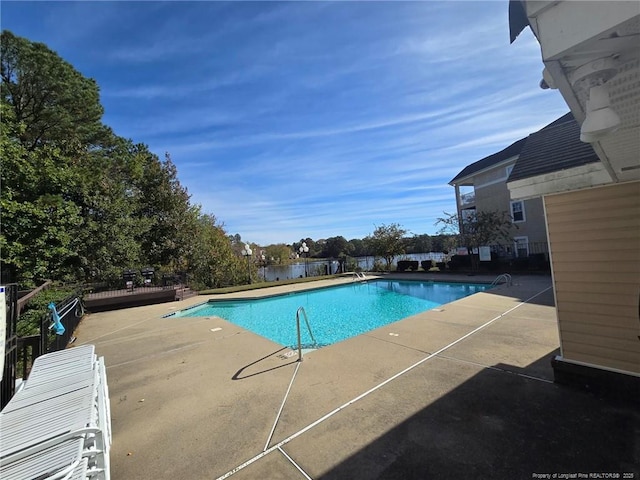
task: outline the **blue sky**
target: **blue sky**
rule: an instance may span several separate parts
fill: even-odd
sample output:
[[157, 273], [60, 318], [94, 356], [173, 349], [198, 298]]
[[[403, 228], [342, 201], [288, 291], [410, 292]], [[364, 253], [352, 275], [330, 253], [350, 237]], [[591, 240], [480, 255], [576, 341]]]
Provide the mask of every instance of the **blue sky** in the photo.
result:
[[569, 111], [558, 92], [538, 88], [542, 67], [539, 46], [528, 29], [510, 46], [508, 28], [508, 1], [324, 2], [2, 2], [2, 28], [47, 45], [86, 76], [99, 82], [105, 122], [119, 135], [148, 145], [161, 159], [168, 151], [177, 167], [180, 181], [207, 213], [214, 214], [230, 234], [239, 233], [244, 240], [264, 245], [338, 236], [361, 239], [382, 224], [398, 223], [414, 234], [437, 233], [436, 217], [455, 210], [454, 189], [447, 184], [464, 166], [496, 152]]

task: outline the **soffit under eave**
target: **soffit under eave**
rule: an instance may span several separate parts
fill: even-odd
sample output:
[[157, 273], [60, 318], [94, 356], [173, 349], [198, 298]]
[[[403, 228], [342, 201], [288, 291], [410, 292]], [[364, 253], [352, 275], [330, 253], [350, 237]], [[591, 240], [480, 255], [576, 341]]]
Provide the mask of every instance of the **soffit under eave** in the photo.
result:
[[[595, 80], [590, 78], [579, 81], [574, 72], [577, 68], [589, 62], [605, 58], [613, 59], [616, 66], [615, 72], [605, 83], [609, 92], [611, 107], [620, 117], [621, 123], [617, 131], [607, 135], [593, 145], [593, 149], [616, 182], [640, 180], [640, 85], [640, 15], [636, 15], [612, 29], [603, 32], [598, 36], [575, 46], [564, 53], [564, 57], [544, 60], [545, 67], [553, 79], [555, 84], [580, 125], [584, 122], [585, 110], [590, 88]], [[608, 37], [615, 34], [620, 36]]]
[[581, 166], [517, 180], [507, 183], [511, 198], [515, 200], [523, 200], [540, 197], [545, 195], [585, 189], [614, 183], [610, 175], [607, 170], [601, 162], [595, 162]]

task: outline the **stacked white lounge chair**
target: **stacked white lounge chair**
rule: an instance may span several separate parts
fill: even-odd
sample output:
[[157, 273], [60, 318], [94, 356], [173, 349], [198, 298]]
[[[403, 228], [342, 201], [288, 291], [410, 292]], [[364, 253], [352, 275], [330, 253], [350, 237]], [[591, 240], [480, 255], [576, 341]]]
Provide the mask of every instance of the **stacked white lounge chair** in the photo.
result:
[[109, 462], [109, 452], [111, 444], [111, 426], [108, 391], [104, 359], [96, 357], [93, 345], [85, 345], [37, 357], [28, 379], [0, 413], [0, 479], [5, 480], [49, 479], [53, 480], [110, 479]]

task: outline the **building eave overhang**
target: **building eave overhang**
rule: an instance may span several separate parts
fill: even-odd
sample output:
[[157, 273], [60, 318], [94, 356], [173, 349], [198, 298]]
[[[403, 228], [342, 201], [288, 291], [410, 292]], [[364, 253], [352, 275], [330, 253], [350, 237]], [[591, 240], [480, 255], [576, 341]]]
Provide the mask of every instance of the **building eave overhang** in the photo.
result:
[[[511, 38], [525, 29], [524, 20], [525, 16], [540, 45], [542, 60], [545, 70], [544, 88], [558, 89], [580, 126], [584, 122], [586, 115], [586, 102], [589, 97], [591, 87], [605, 82], [611, 101], [611, 107], [620, 117], [621, 123], [617, 131], [605, 134], [591, 145], [609, 176], [611, 183], [630, 181], [640, 179], [640, 118], [637, 107], [640, 97], [637, 79], [640, 74], [640, 9], [637, 1], [580, 2], [564, 1], [511, 0], [509, 7]], [[596, 70], [584, 77], [585, 67], [596, 65], [604, 59], [616, 65], [614, 73], [600, 79]], [[601, 177], [594, 177], [592, 186], [600, 185]]]
[[518, 154], [505, 159], [498, 162], [489, 166], [473, 172], [465, 176], [460, 178], [456, 177], [448, 183], [453, 186], [474, 186], [473, 178], [477, 176], [485, 173], [495, 169], [504, 167], [511, 163], [515, 163], [520, 155]]
[[601, 162], [594, 162], [576, 167], [557, 171], [513, 181], [507, 183], [511, 198], [515, 200], [523, 200], [540, 197], [546, 195], [587, 188], [600, 185], [610, 184], [612, 180], [607, 170]]

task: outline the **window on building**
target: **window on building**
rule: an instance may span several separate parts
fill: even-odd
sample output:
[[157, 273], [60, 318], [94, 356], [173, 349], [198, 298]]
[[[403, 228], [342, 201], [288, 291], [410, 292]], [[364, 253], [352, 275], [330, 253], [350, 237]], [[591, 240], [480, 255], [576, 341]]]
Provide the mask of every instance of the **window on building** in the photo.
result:
[[472, 209], [465, 209], [461, 210], [462, 221], [466, 221], [473, 220], [475, 217], [476, 213], [476, 209], [474, 208]]
[[524, 201], [511, 201], [511, 214], [514, 223], [523, 222], [526, 220], [525, 215]]

